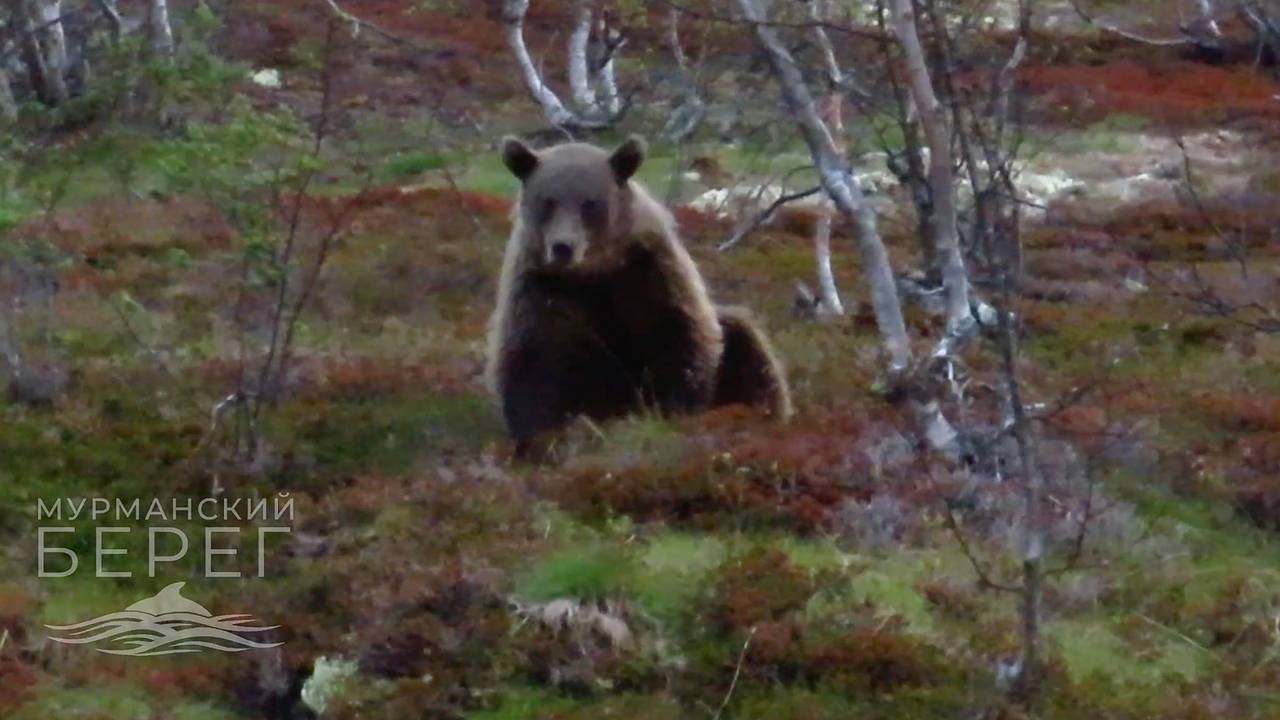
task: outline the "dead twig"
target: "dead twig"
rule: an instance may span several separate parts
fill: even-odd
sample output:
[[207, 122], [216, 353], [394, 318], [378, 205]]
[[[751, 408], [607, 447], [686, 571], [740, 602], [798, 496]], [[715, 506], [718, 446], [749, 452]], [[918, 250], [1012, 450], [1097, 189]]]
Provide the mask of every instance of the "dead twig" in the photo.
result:
[[1079, 0], [1070, 0], [1070, 4], [1080, 18], [1085, 22], [1104, 31], [1117, 35], [1124, 38], [1145, 44], [1159, 46], [1173, 46], [1191, 44], [1191, 39], [1185, 36], [1177, 38], [1149, 38], [1130, 31], [1125, 30], [1091, 15], [1081, 6]]
[[719, 720], [730, 701], [734, 692], [741, 673], [745, 658], [752, 640], [757, 631], [757, 627], [753, 626], [750, 630], [740, 651], [734, 673], [729, 687], [719, 707], [713, 715], [711, 720]]
[[717, 248], [720, 253], [731, 249], [759, 228], [771, 221], [777, 211], [782, 207], [790, 203], [819, 194], [823, 191], [822, 186], [816, 186], [805, 190], [781, 196], [754, 217], [747, 223], [737, 230]]

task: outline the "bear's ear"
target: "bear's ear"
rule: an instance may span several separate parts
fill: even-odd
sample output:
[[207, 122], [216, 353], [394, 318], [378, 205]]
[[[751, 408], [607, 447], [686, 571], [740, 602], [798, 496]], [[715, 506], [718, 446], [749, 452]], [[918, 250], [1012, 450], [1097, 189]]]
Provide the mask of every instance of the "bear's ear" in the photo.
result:
[[646, 149], [646, 144], [642, 137], [633, 135], [614, 151], [608, 161], [619, 185], [624, 186], [636, 172], [645, 159]]
[[502, 142], [502, 158], [505, 165], [517, 178], [523, 182], [533, 173], [539, 162], [538, 155], [520, 140], [513, 136], [506, 136]]

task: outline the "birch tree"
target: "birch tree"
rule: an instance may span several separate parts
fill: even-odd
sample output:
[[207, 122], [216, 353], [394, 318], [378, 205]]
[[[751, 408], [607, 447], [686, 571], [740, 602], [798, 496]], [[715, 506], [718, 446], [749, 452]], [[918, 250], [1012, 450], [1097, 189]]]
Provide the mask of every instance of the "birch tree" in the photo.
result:
[[593, 46], [594, 50], [589, 56], [589, 70], [593, 73], [599, 96], [597, 109], [610, 116], [618, 116], [622, 111], [622, 100], [617, 84], [614, 57], [625, 43], [625, 39], [609, 21], [605, 12], [598, 12], [596, 19], [596, 41]]
[[31, 0], [32, 17], [44, 48], [46, 61], [51, 69], [64, 72], [68, 66], [68, 59], [66, 37], [62, 21], [63, 10], [61, 0]]
[[957, 340], [972, 332], [976, 325], [972, 317], [968, 288], [969, 283], [959, 245], [957, 209], [951, 149], [951, 135], [944, 110], [935, 92], [917, 29], [913, 0], [891, 0], [894, 32], [903, 51], [909, 88], [930, 153], [929, 170], [933, 218], [931, 224], [935, 250], [941, 262], [943, 284], [946, 294], [947, 337]]
[[69, 97], [65, 76], [67, 61], [65, 34], [61, 24], [61, 0], [20, 0], [21, 23], [19, 27], [21, 51], [33, 86], [40, 97], [46, 104], [57, 106], [66, 102]]
[[173, 52], [174, 44], [172, 29], [170, 24], [167, 0], [149, 0], [147, 7], [146, 25], [148, 43], [153, 53], [158, 56], [167, 56]]
[[8, 61], [13, 45], [11, 38], [16, 24], [15, 13], [8, 11], [0, 14], [0, 120], [14, 120], [17, 116], [17, 106], [12, 90], [11, 79], [8, 72]]
[[[665, 32], [666, 43], [676, 65], [676, 79], [680, 87], [681, 101], [673, 110], [664, 127], [662, 134], [682, 148], [685, 140], [689, 138], [707, 116], [707, 106], [699, 91], [689, 59], [683, 48], [680, 32], [680, 9], [673, 5], [667, 11]], [[678, 181], [678, 174], [672, 176]]]
[[589, 71], [588, 56], [592, 32], [594, 3], [590, 0], [574, 0], [572, 8], [573, 24], [568, 43], [568, 78], [573, 101], [579, 108], [595, 108], [597, 104], [595, 88]]
[[0, 120], [11, 121], [17, 118], [17, 105], [11, 87], [11, 82], [6, 69], [3, 65], [0, 65]]
[[784, 101], [793, 116], [816, 167], [822, 188], [839, 210], [854, 221], [857, 227], [858, 245], [865, 279], [875, 314], [882, 345], [888, 358], [889, 368], [892, 374], [906, 373], [912, 362], [912, 353], [887, 251], [880, 237], [876, 217], [853, 178], [849, 164], [841, 153], [829, 128], [820, 118], [816, 104], [795, 59], [769, 23], [759, 0], [737, 0], [744, 17], [751, 25], [766, 55], [773, 72], [779, 83]]
[[[828, 16], [829, 6], [827, 0], [810, 0], [807, 4], [809, 20], [812, 24], [812, 35], [821, 52], [830, 89], [829, 93], [823, 98], [821, 118], [829, 127], [837, 150], [841, 155], [845, 154], [842, 138], [844, 129], [843, 116], [845, 75], [835, 55], [835, 50], [823, 27]], [[829, 201], [823, 201], [817, 208], [818, 215], [813, 236], [818, 289], [817, 310], [819, 315], [844, 315], [844, 309], [834, 275], [830, 242], [835, 209]]]
[[[503, 0], [502, 17], [507, 42], [519, 69], [527, 91], [541, 109], [545, 119], [552, 125], [569, 131], [607, 128], [616, 121], [623, 109], [614, 78], [613, 59], [622, 41], [611, 42], [608, 37], [600, 39], [601, 50], [597, 62], [591, 63], [592, 32], [596, 10], [594, 0], [576, 0], [572, 6], [573, 25], [568, 44], [568, 70], [572, 108], [564, 103], [553, 89], [545, 82], [541, 72], [533, 61], [524, 37], [524, 22], [529, 6], [529, 0]], [[599, 95], [604, 95], [605, 102], [600, 102]]]
[[124, 26], [123, 19], [119, 11], [117, 0], [95, 0], [96, 5], [109, 26], [111, 37], [113, 42], [118, 43], [124, 34]]

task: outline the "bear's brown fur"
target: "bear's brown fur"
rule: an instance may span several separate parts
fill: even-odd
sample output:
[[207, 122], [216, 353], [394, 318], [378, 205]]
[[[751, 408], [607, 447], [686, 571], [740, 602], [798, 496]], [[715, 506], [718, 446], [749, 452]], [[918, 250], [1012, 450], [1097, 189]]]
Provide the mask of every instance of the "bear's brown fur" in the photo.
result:
[[714, 307], [695, 264], [677, 236], [672, 215], [632, 178], [644, 158], [644, 142], [633, 137], [612, 153], [588, 144], [570, 143], [535, 152], [513, 137], [503, 142], [503, 162], [522, 181], [490, 329], [487, 378], [502, 407], [509, 430], [522, 449], [542, 433], [559, 428], [579, 414], [600, 420], [651, 407], [666, 413], [686, 412], [714, 405], [744, 403], [760, 406], [777, 418], [786, 419], [791, 409], [783, 369], [754, 322], [741, 310]]

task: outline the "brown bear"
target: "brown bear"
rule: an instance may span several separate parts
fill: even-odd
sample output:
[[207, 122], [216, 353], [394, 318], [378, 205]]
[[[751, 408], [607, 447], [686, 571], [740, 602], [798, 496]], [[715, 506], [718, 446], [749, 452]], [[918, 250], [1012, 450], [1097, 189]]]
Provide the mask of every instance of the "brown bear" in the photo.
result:
[[536, 152], [514, 137], [503, 140], [502, 161], [522, 183], [514, 210], [514, 224], [506, 251], [489, 337], [487, 381], [501, 403], [506, 423], [522, 454], [540, 434], [562, 427], [578, 415], [602, 420], [647, 408], [670, 414], [735, 403], [758, 406], [780, 421], [790, 416], [791, 406], [782, 366], [757, 326], [742, 309], [714, 307], [695, 264], [677, 236], [673, 216], [632, 178], [645, 158], [645, 143], [634, 136], [611, 153], [587, 143], [567, 143]]

